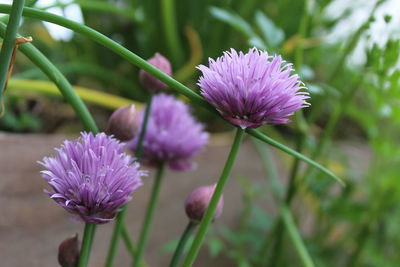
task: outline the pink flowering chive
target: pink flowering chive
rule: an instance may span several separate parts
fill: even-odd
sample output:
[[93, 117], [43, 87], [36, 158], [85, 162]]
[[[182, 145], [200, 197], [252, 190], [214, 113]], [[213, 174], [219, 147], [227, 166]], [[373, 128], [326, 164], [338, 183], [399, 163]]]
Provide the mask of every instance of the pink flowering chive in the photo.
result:
[[[158, 166], [165, 163], [173, 170], [184, 170], [194, 168], [191, 158], [198, 154], [203, 147], [208, 143], [208, 134], [204, 130], [204, 125], [196, 121], [192, 115], [189, 106], [172, 96], [165, 94], [159, 94], [154, 96], [149, 119], [143, 143], [142, 160], [144, 164], [152, 166]], [[135, 151], [139, 137], [139, 133], [132, 141], [128, 142], [128, 147], [133, 151]]]
[[80, 137], [73, 141], [65, 141], [61, 147], [56, 149], [56, 153], [55, 157], [45, 157], [40, 164], [46, 168], [46, 170], [41, 171], [42, 177], [48, 182], [53, 191], [44, 190], [52, 199], [65, 209], [87, 223], [98, 224], [106, 223], [114, 219], [120, 208], [132, 198], [131, 194], [142, 184], [141, 177], [146, 174], [142, 171], [138, 170], [139, 166], [132, 157], [124, 153], [124, 146], [115, 139], [103, 133], [94, 135], [91, 133], [82, 133]]
[[293, 71], [292, 64], [288, 64], [279, 56], [271, 56], [266, 52], [261, 51], [253, 47], [246, 55], [242, 52], [237, 53], [233, 48], [230, 52], [225, 52], [224, 55], [216, 60], [209, 59], [209, 66], [199, 65], [198, 69], [202, 71], [203, 76], [199, 80], [198, 84], [201, 88], [201, 93], [209, 103], [215, 107], [226, 120], [242, 128], [256, 128], [266, 124], [284, 124], [289, 122], [288, 116], [293, 115], [296, 110], [309, 106], [306, 100], [309, 94], [300, 90], [305, 89], [297, 74], [292, 74]]

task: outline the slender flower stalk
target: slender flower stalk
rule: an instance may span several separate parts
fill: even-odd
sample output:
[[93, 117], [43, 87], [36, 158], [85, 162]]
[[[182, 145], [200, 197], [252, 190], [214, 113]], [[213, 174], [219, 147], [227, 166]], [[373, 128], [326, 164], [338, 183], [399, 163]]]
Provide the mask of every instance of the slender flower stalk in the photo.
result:
[[92, 224], [86, 223], [85, 225], [83, 237], [82, 242], [82, 246], [79, 259], [78, 266], [79, 267], [86, 267], [88, 264], [91, 248], [93, 241], [96, 228], [96, 224]]
[[19, 25], [25, 1], [23, 0], [14, 0], [11, 9], [9, 20], [6, 31], [2, 47], [0, 53], [0, 101], [2, 101], [3, 92], [5, 88], [8, 70], [12, 55]]
[[[125, 243], [132, 254], [133, 250], [129, 248], [133, 246], [128, 242], [131, 241], [127, 239], [129, 235], [127, 237], [127, 231], [124, 220], [126, 215], [127, 209], [126, 204], [122, 209], [117, 216], [116, 222], [114, 228], [112, 239], [111, 238], [110, 246], [105, 266], [107, 267], [111, 267], [113, 264], [117, 249], [118, 245], [118, 240], [122, 232], [123, 234]], [[138, 145], [136, 148], [135, 153], [136, 160], [140, 162], [142, 152], [144, 136], [147, 128], [148, 120], [151, 111], [151, 107], [153, 95], [154, 94], [150, 93], [147, 99], [147, 103], [145, 109], [144, 117], [142, 122], [141, 129], [142, 129], [139, 136]], [[125, 233], [123, 233], [123, 228], [125, 228]]]
[[156, 175], [154, 184], [152, 190], [150, 200], [148, 205], [140, 234], [138, 245], [133, 265], [133, 267], [140, 267], [143, 255], [147, 242], [151, 227], [155, 211], [156, 206], [160, 191], [161, 184], [164, 172], [165, 167], [164, 163], [158, 167]]
[[172, 267], [177, 267], [182, 254], [183, 253], [186, 246], [187, 242], [195, 229], [196, 229], [197, 224], [191, 221], [189, 221], [180, 239], [177, 247], [172, 258], [171, 262], [169, 266]]
[[153, 95], [154, 94], [150, 93], [147, 100], [145, 112], [142, 123], [138, 141], [138, 144], [135, 149], [135, 155], [138, 161], [140, 161], [142, 156], [143, 147], [143, 143], [145, 135], [147, 131], [148, 123], [151, 112], [151, 108], [153, 100]]
[[208, 229], [214, 217], [219, 201], [224, 189], [226, 183], [229, 177], [241, 143], [244, 135], [244, 130], [240, 128], [237, 128], [237, 132], [228, 157], [223, 170], [216, 187], [208, 208], [201, 221], [199, 229], [196, 235], [192, 245], [185, 259], [183, 266], [186, 267], [192, 266], [194, 262], [201, 247]]

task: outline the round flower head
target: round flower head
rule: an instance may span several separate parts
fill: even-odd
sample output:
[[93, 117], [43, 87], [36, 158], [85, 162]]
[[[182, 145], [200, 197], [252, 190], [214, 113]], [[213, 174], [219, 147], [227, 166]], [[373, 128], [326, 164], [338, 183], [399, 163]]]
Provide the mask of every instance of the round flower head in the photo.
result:
[[45, 190], [48, 195], [62, 207], [87, 223], [98, 224], [106, 223], [114, 219], [121, 206], [131, 200], [131, 193], [141, 185], [141, 176], [146, 174], [142, 171], [138, 170], [139, 164], [135, 162], [133, 158], [123, 152], [123, 144], [119, 143], [117, 140], [102, 133], [95, 135], [91, 133], [81, 133], [80, 137], [73, 141], [64, 141], [62, 147], [54, 150], [57, 152], [55, 157], [46, 157], [39, 163], [47, 169], [41, 171], [42, 177], [46, 180], [53, 190], [52, 192]]
[[[140, 70], [139, 74], [139, 78], [142, 85], [151, 91], [158, 91], [167, 88], [168, 86], [157, 78], [143, 70]], [[162, 55], [158, 53], [154, 53], [156, 54], [151, 58], [146, 61], [151, 64], [166, 74], [170, 76], [172, 75], [172, 68], [170, 63], [169, 60]]]
[[269, 56], [267, 52], [260, 51], [254, 47], [246, 54], [238, 53], [233, 49], [229, 52], [225, 52], [224, 55], [216, 60], [209, 59], [209, 66], [199, 65], [198, 69], [202, 71], [203, 75], [199, 80], [198, 84], [201, 88], [201, 93], [209, 103], [213, 105], [221, 114], [228, 121], [242, 128], [256, 128], [266, 124], [282, 124], [290, 122], [286, 117], [291, 116], [298, 109], [309, 106], [306, 100], [308, 98], [308, 92], [299, 91], [305, 88], [297, 75], [292, 75], [293, 68], [291, 64], [286, 64], [280, 56]]
[[[199, 223], [203, 217], [208, 207], [210, 201], [215, 189], [216, 185], [209, 186], [202, 186], [197, 188], [190, 193], [185, 202], [185, 211], [188, 217], [192, 222]], [[217, 219], [222, 213], [223, 209], [223, 196], [221, 196], [217, 205], [216, 211], [213, 220]]]
[[[169, 95], [163, 94], [154, 95], [149, 119], [143, 143], [142, 158], [143, 163], [152, 166], [158, 166], [164, 163], [168, 164], [171, 169], [176, 170], [184, 170], [192, 168], [193, 164], [189, 160], [195, 155], [208, 143], [208, 134], [204, 130], [204, 126], [196, 121], [192, 115], [188, 106], [182, 102]], [[135, 152], [140, 133], [134, 139], [128, 142], [128, 147]]]

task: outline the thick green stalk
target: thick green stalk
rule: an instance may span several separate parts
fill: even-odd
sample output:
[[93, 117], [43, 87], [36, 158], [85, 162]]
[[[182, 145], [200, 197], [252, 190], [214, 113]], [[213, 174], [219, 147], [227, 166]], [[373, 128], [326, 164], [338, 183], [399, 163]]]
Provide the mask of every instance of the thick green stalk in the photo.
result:
[[4, 37], [3, 43], [0, 52], [0, 102], [2, 101], [3, 93], [6, 85], [9, 67], [11, 60], [14, 48], [21, 16], [25, 1], [23, 0], [14, 0], [12, 5], [8, 23]]
[[175, 0], [161, 0], [161, 9], [164, 29], [165, 37], [170, 54], [175, 61], [179, 64], [183, 63], [183, 58], [182, 54], [183, 50], [180, 40], [178, 29], [178, 26], [176, 21], [175, 6]]
[[138, 243], [137, 250], [134, 260], [133, 267], [137, 267], [141, 266], [142, 259], [143, 255], [147, 242], [151, 227], [153, 219], [158, 198], [160, 190], [161, 183], [165, 167], [165, 165], [163, 164], [158, 167], [154, 183], [151, 194], [150, 200], [148, 205], [140, 234]]
[[228, 157], [225, 164], [224, 168], [218, 182], [212, 197], [209, 205], [202, 219], [197, 233], [190, 249], [185, 259], [183, 266], [186, 267], [192, 266], [195, 260], [204, 240], [205, 236], [214, 216], [219, 200], [224, 190], [225, 185], [229, 177], [241, 143], [244, 135], [244, 130], [240, 128], [237, 128], [237, 132]]
[[[31, 44], [27, 43], [19, 47], [19, 50], [24, 54], [38, 67], [47, 75], [50, 80], [54, 82], [64, 97], [71, 105], [78, 117], [82, 122], [86, 130], [96, 133], [98, 132], [97, 126], [90, 113], [83, 102], [75, 92], [70, 84], [66, 78], [62, 74], [42, 53]], [[0, 23], [0, 35], [4, 36], [5, 29], [5, 25], [2, 23]]]
[[[164, 73], [138, 56], [114, 41], [110, 39], [98, 32], [86, 26], [53, 14], [41, 11], [31, 8], [24, 8], [23, 15], [29, 17], [56, 24], [65, 27], [82, 34], [90, 38], [126, 59], [133, 64], [143, 69], [171, 87], [172, 88], [179, 93], [185, 96], [197, 104], [208, 110], [214, 114], [218, 115], [218, 112], [201, 96], [195, 92]], [[341, 180], [331, 172], [319, 164], [300, 154], [272, 139], [266, 136], [259, 131], [254, 129], [248, 129], [247, 132], [251, 135], [289, 154], [302, 160], [315, 167], [334, 179]], [[9, 13], [12, 6], [0, 4], [0, 13]]]
[[85, 225], [83, 237], [82, 241], [82, 245], [79, 260], [78, 267], [86, 267], [88, 263], [89, 259], [90, 252], [94, 237], [96, 226], [97, 225], [86, 223]]
[[181, 256], [184, 251], [186, 244], [190, 237], [192, 233], [195, 229], [197, 225], [197, 224], [190, 221], [184, 231], [181, 237], [178, 245], [175, 251], [170, 264], [169, 266], [172, 267], [177, 267]]
[[[117, 249], [118, 245], [118, 241], [122, 231], [125, 224], [124, 219], [126, 215], [127, 210], [127, 206], [126, 204], [118, 214], [116, 220], [108, 254], [105, 267], [111, 267], [113, 264]], [[145, 108], [145, 112], [141, 127], [141, 130], [136, 148], [135, 153], [136, 160], [140, 161], [141, 156], [143, 147], [143, 142], [145, 134], [147, 129], [148, 121], [151, 111], [152, 98], [152, 94], [150, 93], [147, 100], [147, 104]], [[125, 244], [128, 246], [130, 244]]]

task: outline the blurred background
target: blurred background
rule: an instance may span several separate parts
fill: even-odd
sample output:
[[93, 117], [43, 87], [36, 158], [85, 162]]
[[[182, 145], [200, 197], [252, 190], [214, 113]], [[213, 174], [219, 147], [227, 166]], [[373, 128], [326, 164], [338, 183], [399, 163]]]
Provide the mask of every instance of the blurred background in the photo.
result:
[[[266, 160], [271, 154], [279, 167], [275, 174], [268, 165], [265, 173], [260, 171], [256, 180], [246, 179], [246, 172], [236, 177], [241, 208], [232, 219], [235, 223], [215, 225], [212, 236], [207, 243], [209, 257], [222, 257], [238, 266], [300, 266], [299, 262], [289, 239], [284, 234], [281, 245], [277, 245], [274, 234], [279, 224], [274, 200], [265, 195], [281, 195], [288, 191], [288, 178], [295, 168], [299, 170], [292, 180], [297, 184], [296, 194], [286, 194], [286, 200], [301, 231], [306, 245], [317, 266], [398, 266], [400, 262], [400, 176], [400, 60], [400, 2], [396, 0], [262, 0], [216, 0], [212, 1], [180, 0], [38, 0], [27, 0], [26, 5], [57, 14], [91, 27], [109, 37], [143, 58], [148, 58], [158, 51], [171, 60], [176, 79], [196, 91], [199, 72], [195, 67], [221, 55], [223, 51], [233, 48], [244, 51], [254, 46], [274, 54], [281, 54], [285, 60], [292, 63], [311, 94], [311, 107], [293, 117], [293, 123], [286, 126], [268, 126], [261, 129], [268, 135], [318, 161], [346, 180], [347, 186], [343, 189], [322, 174], [293, 161], [291, 157], [260, 145], [255, 150], [253, 141], [247, 140], [245, 145], [254, 149], [241, 161]], [[114, 109], [131, 101], [143, 102], [147, 93], [138, 82], [138, 69], [122, 58], [83, 36], [63, 28], [36, 20], [24, 18], [20, 28], [20, 35], [33, 37], [33, 44], [54, 63], [75, 87], [85, 92], [84, 98], [101, 129], [105, 129], [108, 117]], [[83, 128], [70, 106], [57, 94], [57, 90], [47, 77], [22, 54], [18, 52], [13, 72], [4, 100], [5, 112], [0, 121], [0, 130], [6, 138], [0, 143], [3, 157], [8, 157], [4, 149], [17, 133], [64, 136], [78, 133]], [[212, 134], [212, 146], [223, 146], [230, 142], [232, 127], [219, 118], [193, 105], [194, 112]], [[175, 241], [169, 241], [162, 245], [165, 254], [171, 251]], [[120, 97], [110, 101], [98, 92]], [[29, 149], [29, 139], [24, 139], [25, 148]], [[223, 162], [209, 162], [220, 168]], [[4, 23], [7, 17], [0, 17]], [[13, 1], [0, 1], [9, 4]]]

